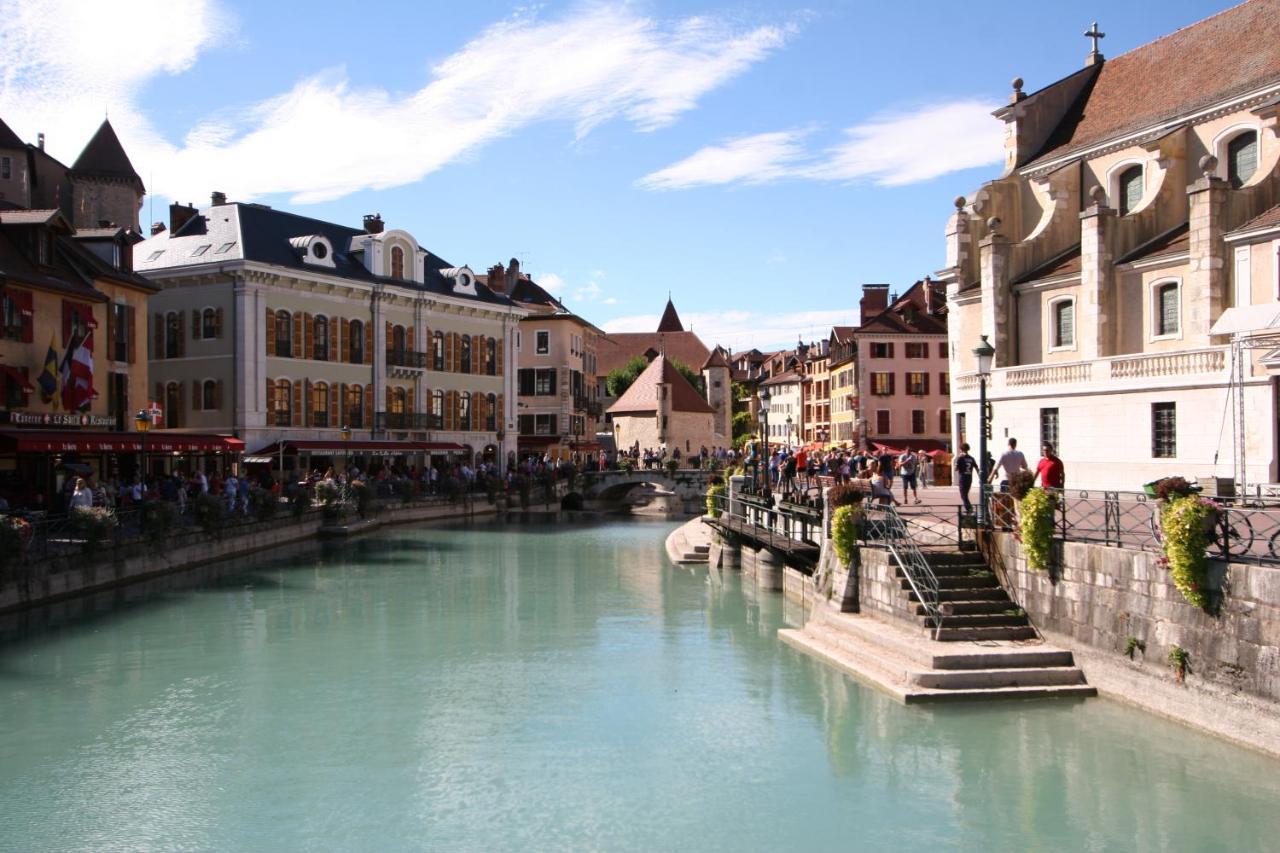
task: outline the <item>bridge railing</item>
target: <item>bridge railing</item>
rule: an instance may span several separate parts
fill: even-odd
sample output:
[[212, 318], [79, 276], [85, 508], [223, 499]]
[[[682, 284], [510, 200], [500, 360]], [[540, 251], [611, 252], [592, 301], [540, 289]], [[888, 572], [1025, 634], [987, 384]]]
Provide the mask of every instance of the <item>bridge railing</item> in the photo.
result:
[[868, 501], [863, 505], [864, 519], [863, 525], [864, 539], [869, 542], [881, 545], [887, 549], [904, 575], [933, 626], [935, 638], [943, 623], [943, 615], [940, 602], [940, 584], [907, 523], [907, 519], [892, 505], [882, 505]]

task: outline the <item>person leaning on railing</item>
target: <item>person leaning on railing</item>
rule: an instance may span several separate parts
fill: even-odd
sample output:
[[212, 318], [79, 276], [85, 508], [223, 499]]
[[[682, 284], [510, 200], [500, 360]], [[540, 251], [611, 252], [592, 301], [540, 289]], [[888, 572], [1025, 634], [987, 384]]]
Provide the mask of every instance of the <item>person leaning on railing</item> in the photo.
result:
[[899, 501], [894, 497], [891, 486], [891, 481], [882, 473], [879, 460], [873, 460], [870, 467], [871, 473], [871, 494], [873, 499], [882, 505], [900, 506]]

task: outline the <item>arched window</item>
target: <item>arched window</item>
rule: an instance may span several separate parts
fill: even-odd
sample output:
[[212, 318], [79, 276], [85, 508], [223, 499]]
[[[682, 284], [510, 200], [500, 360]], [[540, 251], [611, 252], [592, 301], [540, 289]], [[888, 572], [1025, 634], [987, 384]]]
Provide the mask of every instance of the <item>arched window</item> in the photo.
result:
[[433, 428], [438, 429], [443, 429], [444, 401], [444, 392], [441, 390], [435, 390], [431, 396], [431, 408], [430, 412], [433, 422]]
[[1134, 165], [1124, 170], [1120, 175], [1118, 181], [1119, 211], [1120, 215], [1126, 215], [1135, 210], [1141, 201], [1144, 192], [1143, 167], [1139, 165]]
[[497, 344], [496, 339], [489, 337], [486, 342], [486, 373], [490, 376], [495, 376], [497, 372]]
[[438, 371], [445, 371], [445, 351], [444, 336], [441, 331], [435, 331], [432, 337], [432, 369]]
[[1154, 331], [1156, 336], [1168, 336], [1177, 335], [1180, 330], [1180, 310], [1179, 287], [1178, 282], [1168, 282], [1156, 286], [1153, 293]]
[[169, 382], [165, 389], [165, 426], [171, 428], [181, 427], [185, 419], [182, 404], [181, 386], [175, 382]]
[[328, 426], [329, 402], [329, 388], [326, 382], [319, 382], [312, 385], [311, 390], [311, 425], [318, 427]]
[[387, 429], [403, 429], [407, 428], [405, 412], [406, 404], [406, 396], [404, 388], [395, 387], [387, 389], [387, 400], [388, 408]]
[[461, 337], [461, 343], [459, 361], [460, 359], [460, 372], [468, 374], [472, 371], [472, 355], [471, 338], [468, 334]]
[[1062, 299], [1051, 303], [1052, 337], [1052, 347], [1057, 348], [1073, 347], [1075, 343], [1074, 338], [1074, 299]]
[[1227, 169], [1228, 179], [1232, 187], [1238, 188], [1245, 184], [1255, 173], [1258, 165], [1258, 136], [1256, 131], [1247, 131], [1234, 137], [1227, 146]]
[[459, 430], [468, 431], [472, 429], [471, 422], [472, 413], [471, 408], [472, 399], [470, 392], [462, 392], [459, 396]]
[[317, 316], [314, 321], [314, 335], [313, 333], [314, 346], [313, 359], [323, 361], [328, 361], [329, 341], [329, 324], [327, 318], [323, 316]]
[[347, 386], [347, 395], [345, 404], [346, 426], [354, 429], [363, 427], [364, 419], [364, 396], [362, 387], [356, 384]]
[[212, 308], [205, 308], [201, 313], [200, 327], [201, 329], [201, 338], [206, 339], [214, 339], [218, 335], [216, 311]]
[[[165, 358], [176, 358], [181, 356], [181, 345], [182, 325], [181, 320], [177, 312], [169, 312], [165, 319]], [[76, 337], [76, 330], [74, 326], [75, 319], [79, 315], [73, 315], [73, 324], [72, 337]]]
[[404, 279], [404, 252], [399, 246], [392, 247], [390, 255], [391, 259], [391, 270], [390, 274], [392, 278], [400, 279]]
[[486, 399], [486, 421], [485, 430], [492, 432], [497, 430], [497, 412], [496, 395], [490, 392]]
[[290, 426], [292, 422], [292, 385], [288, 379], [278, 379], [275, 386], [274, 407], [274, 418], [276, 426]]
[[350, 322], [349, 330], [349, 362], [359, 364], [364, 362], [364, 351], [365, 335], [363, 323], [357, 319]]
[[208, 411], [219, 410], [221, 402], [219, 398], [217, 383], [213, 380], [206, 380], [202, 383], [201, 390], [201, 409]]
[[400, 325], [395, 325], [392, 331], [392, 338], [388, 345], [390, 349], [399, 354], [405, 353], [406, 347], [406, 331], [404, 327]]
[[290, 312], [280, 310], [276, 312], [275, 327], [276, 357], [292, 357], [292, 325]]

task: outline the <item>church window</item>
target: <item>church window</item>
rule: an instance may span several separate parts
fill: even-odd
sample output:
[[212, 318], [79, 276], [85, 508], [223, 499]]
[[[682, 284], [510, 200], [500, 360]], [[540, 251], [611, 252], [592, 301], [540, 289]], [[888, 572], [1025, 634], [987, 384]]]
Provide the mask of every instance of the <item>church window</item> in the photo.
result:
[[1051, 344], [1053, 348], [1069, 348], [1074, 346], [1074, 299], [1063, 299], [1054, 302], [1051, 307], [1052, 329]]
[[1257, 169], [1258, 161], [1258, 134], [1254, 131], [1248, 131], [1238, 135], [1231, 140], [1227, 147], [1227, 166], [1229, 183], [1234, 188], [1239, 188], [1251, 178]]
[[1155, 336], [1161, 336], [1177, 335], [1180, 330], [1180, 315], [1179, 286], [1177, 282], [1167, 282], [1156, 287], [1154, 304], [1155, 324]]
[[1119, 211], [1120, 215], [1127, 215], [1137, 208], [1142, 198], [1144, 189], [1143, 172], [1142, 166], [1136, 165], [1124, 170], [1118, 179]]

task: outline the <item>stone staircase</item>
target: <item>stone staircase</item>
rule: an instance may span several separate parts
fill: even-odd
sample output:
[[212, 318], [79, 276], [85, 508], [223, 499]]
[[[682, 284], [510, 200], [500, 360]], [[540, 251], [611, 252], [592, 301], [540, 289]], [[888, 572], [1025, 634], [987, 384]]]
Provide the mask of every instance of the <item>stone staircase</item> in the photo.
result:
[[[939, 605], [944, 616], [936, 637], [938, 641], [1029, 640], [1039, 637], [1023, 610], [1014, 604], [980, 554], [972, 551], [940, 550], [925, 549], [923, 553], [939, 582]], [[932, 623], [901, 569], [895, 571], [902, 593], [924, 627], [932, 627]]]
[[710, 543], [708, 530], [699, 517], [690, 522], [678, 528], [668, 536], [665, 545], [669, 559], [675, 564], [707, 564], [709, 560]]

